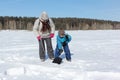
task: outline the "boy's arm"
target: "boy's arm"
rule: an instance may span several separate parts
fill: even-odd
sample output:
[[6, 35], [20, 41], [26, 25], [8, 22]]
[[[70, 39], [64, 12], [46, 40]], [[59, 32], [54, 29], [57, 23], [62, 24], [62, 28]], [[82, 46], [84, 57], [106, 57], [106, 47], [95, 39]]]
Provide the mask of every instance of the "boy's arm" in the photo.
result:
[[62, 45], [60, 40], [58, 35], [57, 37], [57, 44], [59, 49], [62, 49]]
[[72, 37], [71, 36], [67, 34], [68, 35], [66, 35], [68, 39], [67, 42], [68, 44], [72, 39]]

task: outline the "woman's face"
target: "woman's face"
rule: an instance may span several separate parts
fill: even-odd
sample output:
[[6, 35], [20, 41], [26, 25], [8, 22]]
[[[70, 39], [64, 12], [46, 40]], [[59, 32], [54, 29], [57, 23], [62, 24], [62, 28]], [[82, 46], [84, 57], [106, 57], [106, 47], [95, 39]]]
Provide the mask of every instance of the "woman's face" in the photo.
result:
[[43, 22], [47, 23], [48, 21], [49, 23], [49, 19], [44, 20], [44, 19], [41, 18]]

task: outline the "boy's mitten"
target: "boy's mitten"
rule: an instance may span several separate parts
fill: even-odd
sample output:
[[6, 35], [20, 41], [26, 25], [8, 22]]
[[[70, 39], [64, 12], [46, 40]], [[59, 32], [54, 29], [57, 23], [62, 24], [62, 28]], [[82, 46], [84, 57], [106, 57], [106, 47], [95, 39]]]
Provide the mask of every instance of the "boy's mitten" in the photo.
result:
[[65, 41], [62, 43], [63, 47], [67, 45], [66, 41]]
[[66, 41], [69, 41], [69, 39], [68, 35], [64, 36], [66, 37]]
[[59, 50], [60, 55], [63, 51], [62, 49], [59, 49]]

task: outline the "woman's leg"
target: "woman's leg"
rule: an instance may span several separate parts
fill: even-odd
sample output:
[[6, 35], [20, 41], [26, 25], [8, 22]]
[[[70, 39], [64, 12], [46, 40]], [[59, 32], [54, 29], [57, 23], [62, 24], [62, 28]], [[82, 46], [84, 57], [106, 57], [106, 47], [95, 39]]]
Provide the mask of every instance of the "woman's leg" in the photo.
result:
[[40, 59], [44, 61], [45, 59], [45, 50], [44, 39], [41, 39], [39, 42], [39, 53]]
[[54, 51], [53, 50], [51, 38], [46, 38], [45, 41], [46, 41], [47, 51], [48, 55], [50, 59], [54, 59]]
[[71, 61], [71, 55], [68, 44], [62, 48], [64, 48], [65, 56], [66, 54], [66, 59], [69, 61]]

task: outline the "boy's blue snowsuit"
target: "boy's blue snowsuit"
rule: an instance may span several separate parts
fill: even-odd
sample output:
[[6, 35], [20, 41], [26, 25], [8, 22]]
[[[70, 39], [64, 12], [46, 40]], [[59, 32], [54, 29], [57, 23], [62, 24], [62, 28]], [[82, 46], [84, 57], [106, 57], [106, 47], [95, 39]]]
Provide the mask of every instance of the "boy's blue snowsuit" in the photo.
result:
[[[58, 34], [57, 39], [57, 44], [55, 52], [55, 57], [58, 57], [62, 54], [58, 51], [61, 49], [63, 48], [61, 47], [63, 47], [66, 57], [67, 60], [71, 60], [71, 55], [68, 44], [71, 40], [71, 36], [67, 34], [66, 33], [64, 37], [60, 37]], [[63, 44], [65, 41], [66, 45], [64, 47]], [[66, 34], [68, 37], [69, 38], [66, 38]]]

